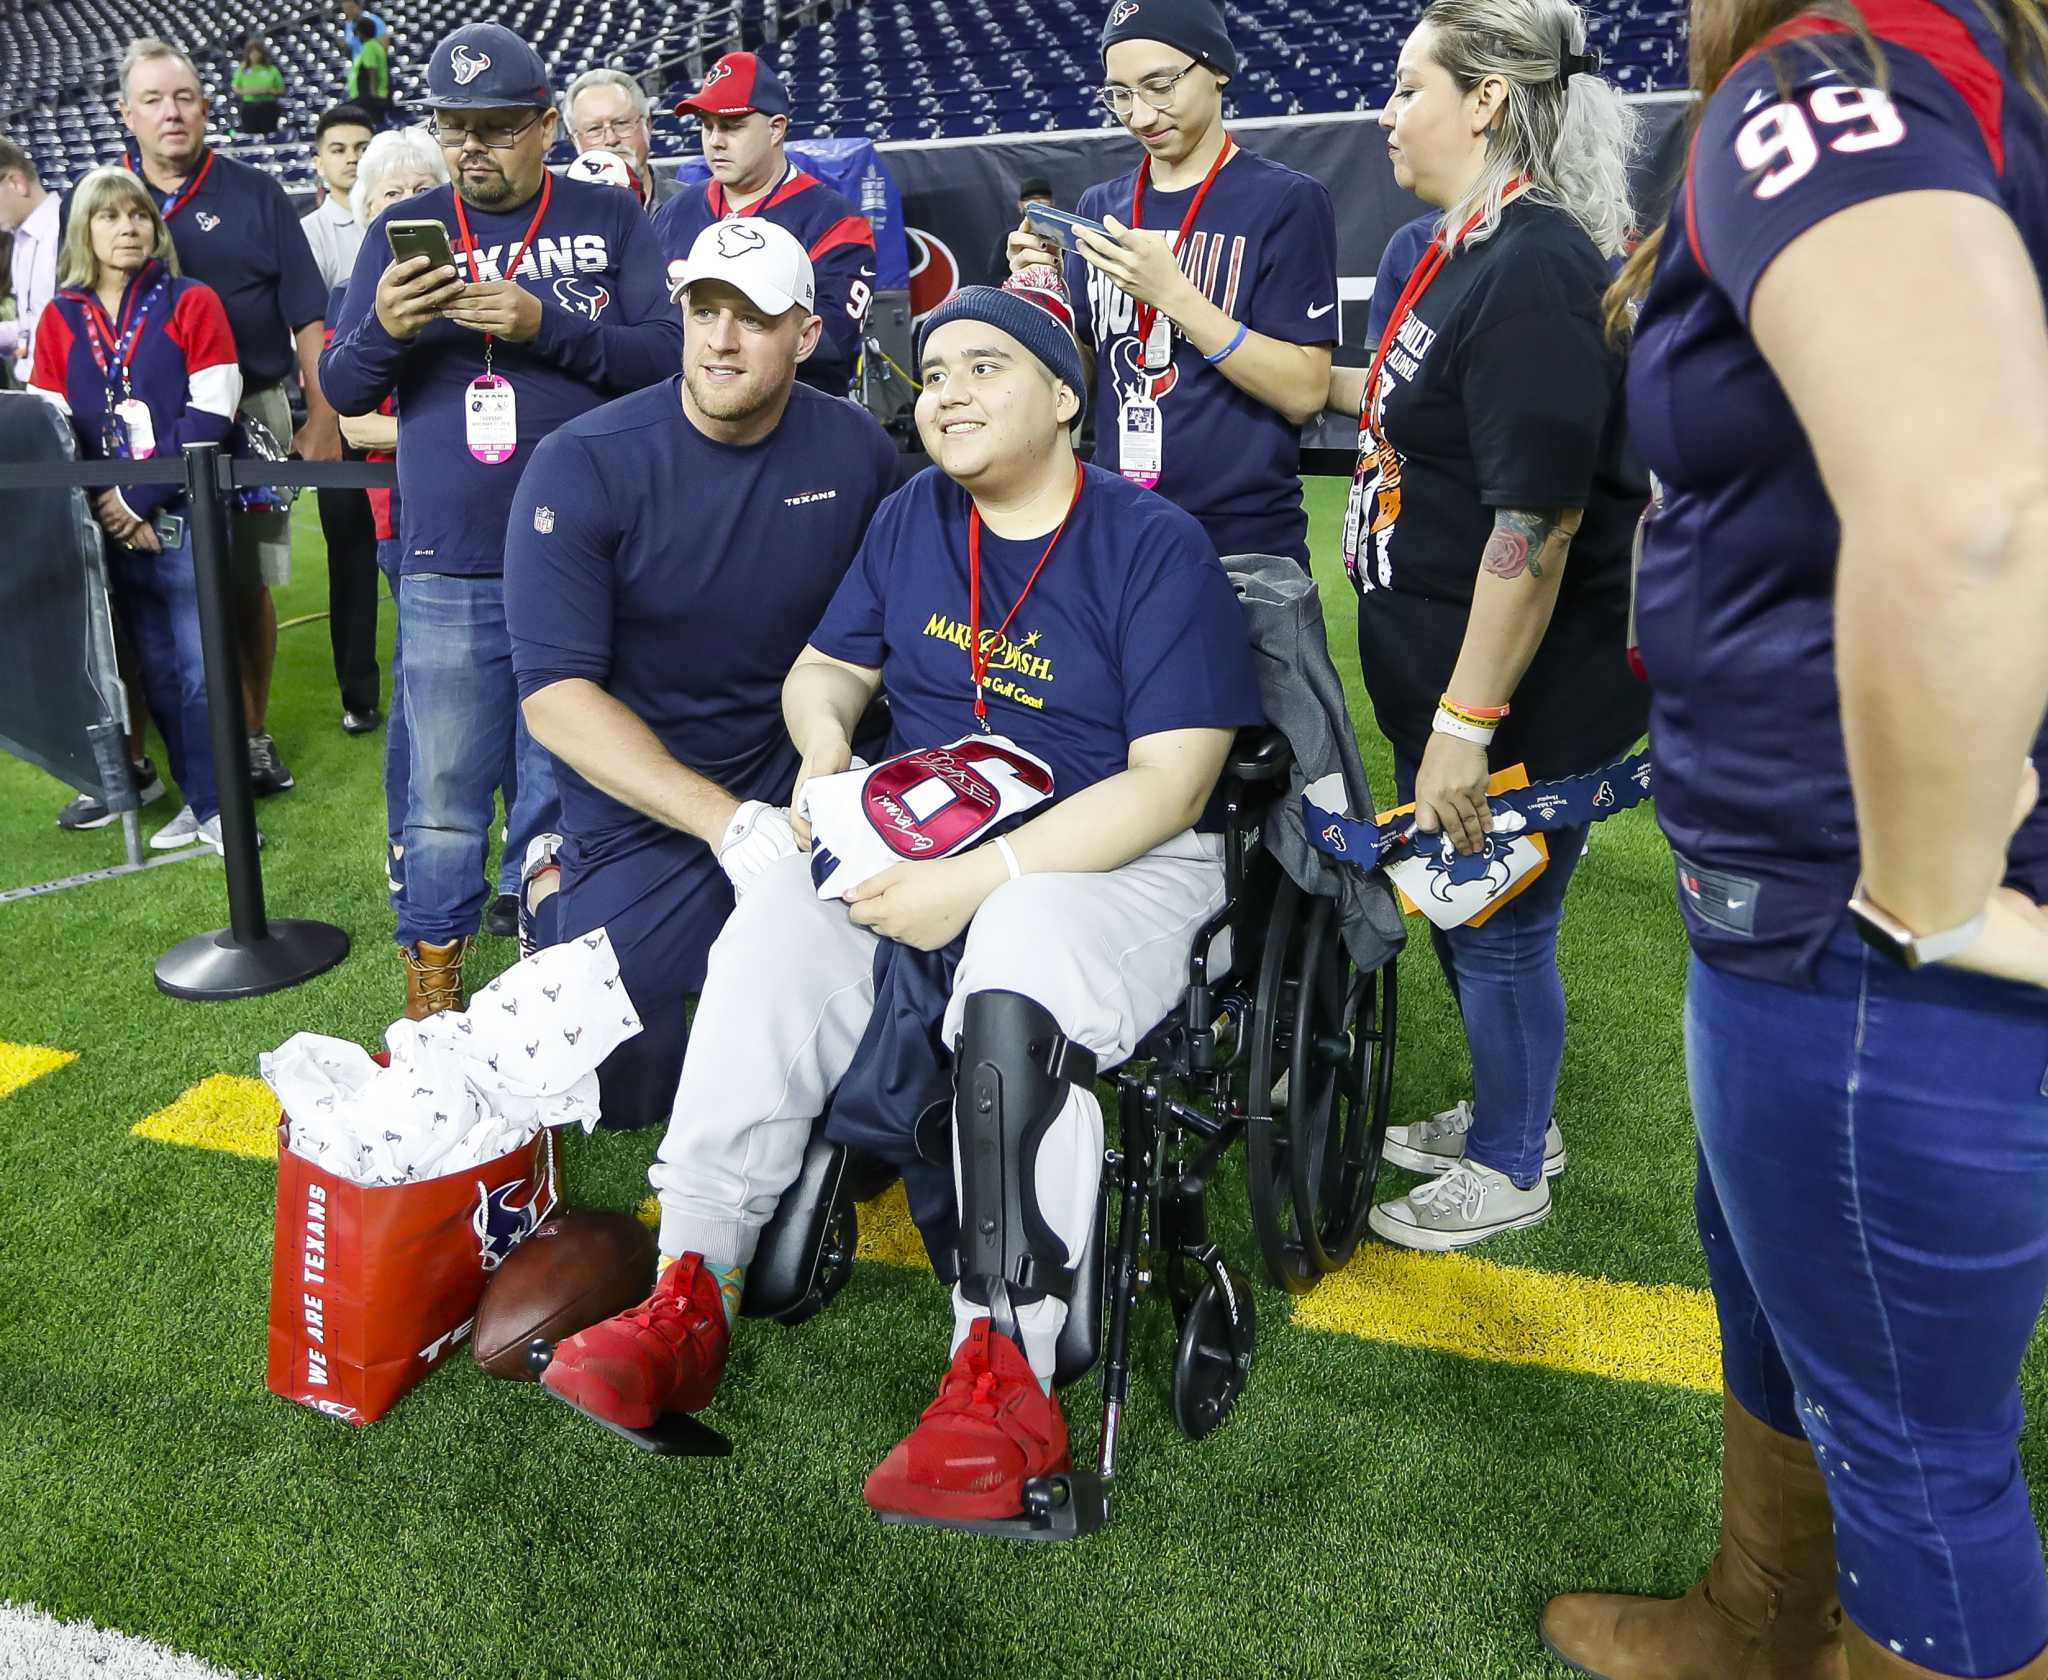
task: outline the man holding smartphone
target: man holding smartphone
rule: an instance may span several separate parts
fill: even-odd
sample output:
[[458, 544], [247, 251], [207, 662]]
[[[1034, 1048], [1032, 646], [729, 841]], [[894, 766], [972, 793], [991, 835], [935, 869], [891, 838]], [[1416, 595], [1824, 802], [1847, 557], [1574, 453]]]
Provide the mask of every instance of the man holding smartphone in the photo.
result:
[[[437, 45], [428, 68], [428, 104], [454, 180], [384, 215], [367, 233], [321, 370], [332, 399], [347, 413], [367, 413], [397, 395], [401, 492], [400, 609], [405, 628], [405, 695], [412, 761], [397, 939], [407, 972], [406, 1015], [415, 1019], [463, 1005], [462, 962], [491, 894], [484, 870], [496, 788], [509, 757], [516, 754], [518, 788], [506, 845], [516, 851], [556, 824], [553, 765], [520, 724], [504, 607], [505, 529], [520, 475], [539, 440], [600, 403], [669, 378], [682, 360], [682, 325], [665, 295], [660, 251], [644, 216], [628, 194], [550, 175], [544, 161], [559, 124], [540, 57], [507, 28], [487, 23], [459, 27]], [[406, 239], [423, 239], [426, 255], [393, 256]], [[393, 222], [437, 224], [394, 239]]]
[[1299, 429], [1324, 406], [1338, 326], [1334, 212], [1329, 192], [1316, 180], [1237, 147], [1222, 123], [1223, 90], [1239, 65], [1217, 0], [1116, 0], [1101, 35], [1106, 76], [1098, 98], [1147, 153], [1134, 171], [1083, 192], [1076, 212], [1108, 227], [1108, 237], [1083, 231], [1067, 254], [1027, 220], [1008, 240], [1011, 269], [1064, 262], [1084, 351], [1092, 353], [1098, 463], [1173, 500], [1203, 523], [1220, 555], [1275, 553], [1308, 565], [1307, 524], [1299, 480]]

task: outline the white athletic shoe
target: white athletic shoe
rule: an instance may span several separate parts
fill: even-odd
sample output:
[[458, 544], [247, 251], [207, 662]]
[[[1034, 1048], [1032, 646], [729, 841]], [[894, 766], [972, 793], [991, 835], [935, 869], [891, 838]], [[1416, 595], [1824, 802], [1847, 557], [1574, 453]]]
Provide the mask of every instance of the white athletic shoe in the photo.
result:
[[148, 844], [150, 849], [162, 851], [176, 850], [201, 839], [201, 826], [191, 805], [186, 803], [171, 820], [149, 837]]
[[1549, 1219], [1553, 1206], [1548, 1181], [1540, 1177], [1531, 1189], [1519, 1189], [1506, 1176], [1480, 1164], [1460, 1160], [1439, 1176], [1398, 1199], [1377, 1205], [1368, 1219], [1371, 1229], [1385, 1241], [1415, 1250], [1442, 1251], [1465, 1248], [1505, 1232], [1532, 1227]]
[[[216, 814], [198, 825], [197, 838], [217, 854], [225, 856], [220, 814]], [[256, 834], [256, 845], [260, 848], [266, 843], [260, 830]]]
[[[1464, 1156], [1467, 1135], [1474, 1119], [1470, 1101], [1460, 1101], [1454, 1108], [1439, 1112], [1428, 1120], [1386, 1129], [1384, 1159], [1413, 1172], [1439, 1173]], [[1543, 1175], [1547, 1178], [1557, 1178], [1568, 1165], [1568, 1154], [1560, 1129], [1554, 1120], [1547, 1126], [1544, 1143]]]

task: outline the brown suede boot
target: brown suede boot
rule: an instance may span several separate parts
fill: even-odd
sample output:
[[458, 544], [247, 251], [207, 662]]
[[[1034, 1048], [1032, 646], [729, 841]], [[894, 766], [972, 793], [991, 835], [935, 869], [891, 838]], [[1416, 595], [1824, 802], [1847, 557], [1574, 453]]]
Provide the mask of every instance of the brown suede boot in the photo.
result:
[[469, 940], [459, 939], [440, 945], [422, 941], [413, 947], [399, 947], [399, 953], [407, 971], [406, 1019], [418, 1021], [447, 1010], [461, 1010], [464, 1006], [463, 965]]
[[[1853, 1680], [1952, 1680], [1940, 1672], [1917, 1665], [1866, 1635], [1852, 1625], [1845, 1625], [1845, 1638], [1849, 1674]], [[2048, 1680], [2048, 1648], [2025, 1665], [1997, 1680]]]
[[1551, 1600], [1541, 1627], [1544, 1647], [1578, 1672], [1602, 1680], [1847, 1680], [1830, 1508], [1823, 1478], [1807, 1440], [1778, 1434], [1725, 1395], [1722, 1544], [1705, 1577], [1682, 1599], [1664, 1600], [1619, 1595], [1573, 1594]]

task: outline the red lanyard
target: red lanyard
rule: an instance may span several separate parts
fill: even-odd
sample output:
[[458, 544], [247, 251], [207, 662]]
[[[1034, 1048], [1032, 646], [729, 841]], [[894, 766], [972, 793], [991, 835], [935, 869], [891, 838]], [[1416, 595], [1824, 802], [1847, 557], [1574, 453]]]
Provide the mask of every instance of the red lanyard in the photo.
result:
[[707, 203], [715, 219], [723, 219], [729, 216], [746, 217], [762, 214], [793, 194], [796, 184], [796, 170], [794, 164], [786, 166], [784, 177], [771, 192], [745, 209], [729, 208], [729, 201], [721, 184], [714, 179], [709, 185]]
[[[974, 690], [974, 710], [978, 726], [987, 730], [987, 712], [984, 693], [990, 660], [990, 648], [983, 643], [981, 627], [981, 552], [982, 522], [978, 506], [970, 511], [968, 544], [970, 611], [970, 667]], [[1084, 481], [1083, 466], [1077, 459], [1073, 495], [1067, 510], [1013, 605], [990, 638], [990, 644], [1000, 644], [1063, 535], [1081, 495]]]
[[[1220, 170], [1236, 150], [1234, 140], [1226, 134], [1224, 145], [1212, 164], [1185, 213], [1171, 249], [1176, 260], [1198, 216], [1204, 201]], [[1150, 166], [1148, 161], [1141, 163], [1135, 175], [1130, 224], [1133, 229], [1140, 227], [1146, 180]], [[1139, 302], [1136, 306], [1136, 334], [1141, 345], [1147, 341], [1157, 314], [1156, 307]]]
[[[550, 203], [553, 173], [544, 171], [538, 207], [510, 260], [501, 271], [502, 278], [515, 279], [517, 269], [543, 220]], [[454, 196], [455, 216], [461, 236], [461, 248], [467, 262], [472, 284], [481, 283], [476, 243], [469, 227], [462, 197], [458, 191]], [[492, 334], [485, 335], [486, 369], [488, 374]]]
[[[1440, 231], [1432, 240], [1399, 295], [1373, 357], [1365, 386], [1360, 415], [1361, 439], [1371, 425], [1382, 366], [1399, 330], [1443, 267], [1449, 253]], [[1483, 206], [1467, 220], [1451, 243], [1460, 244], [1484, 218], [1486, 211]], [[1523, 182], [1517, 176], [1507, 184], [1503, 201], [1519, 189]]]
[[87, 292], [84, 300], [88, 343], [111, 397], [113, 371], [119, 367], [123, 393], [131, 391], [128, 373], [147, 314], [168, 275], [160, 276], [145, 289], [143, 281], [153, 261], [131, 281], [122, 309], [121, 323], [118, 330], [97, 297]]
[[[212, 167], [215, 155], [209, 148], [204, 150], [199, 168], [163, 207], [162, 213], [166, 223], [185, 208], [199, 191]], [[130, 167], [139, 177], [142, 173], [139, 156], [130, 162]]]

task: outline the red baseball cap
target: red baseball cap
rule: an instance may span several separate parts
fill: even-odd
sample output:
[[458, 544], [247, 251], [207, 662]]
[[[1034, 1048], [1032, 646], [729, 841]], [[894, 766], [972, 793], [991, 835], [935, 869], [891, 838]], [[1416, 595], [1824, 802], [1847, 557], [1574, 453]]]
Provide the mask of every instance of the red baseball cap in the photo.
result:
[[756, 112], [766, 115], [790, 115], [791, 108], [787, 92], [775, 72], [754, 53], [742, 51], [725, 54], [707, 71], [702, 88], [675, 104], [674, 113], [732, 115]]

